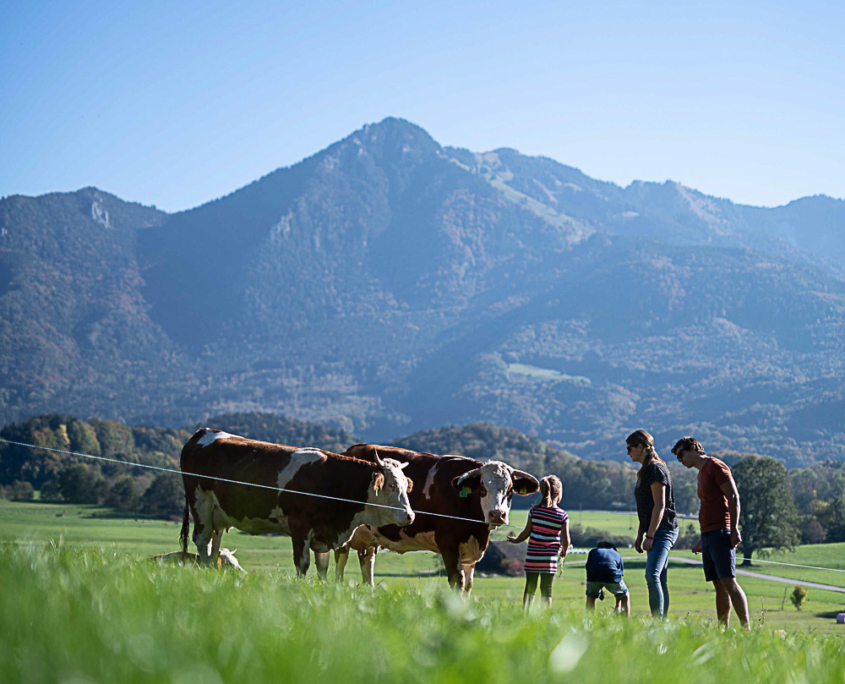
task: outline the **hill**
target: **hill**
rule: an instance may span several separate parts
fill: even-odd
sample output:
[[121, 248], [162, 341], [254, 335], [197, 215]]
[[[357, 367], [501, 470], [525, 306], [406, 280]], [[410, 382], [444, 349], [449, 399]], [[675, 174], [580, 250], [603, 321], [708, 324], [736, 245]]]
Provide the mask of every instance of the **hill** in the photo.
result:
[[619, 445], [630, 430], [646, 425], [665, 451], [681, 433], [696, 433], [708, 449], [769, 453], [794, 466], [832, 458], [845, 461], [845, 391], [838, 379], [845, 370], [845, 273], [840, 266], [845, 246], [845, 201], [810, 197], [775, 209], [745, 208], [674, 183], [635, 183], [625, 188], [589, 178], [574, 168], [505, 148], [483, 154], [441, 146], [421, 128], [396, 118], [362, 128], [317, 154], [196, 209], [171, 215], [124, 202], [97, 189], [33, 198], [11, 197], [0, 203], [0, 421], [56, 411], [174, 427], [202, 422], [214, 414], [263, 411], [326, 424], [374, 442], [439, 425], [483, 421], [507, 425], [590, 459], [623, 458]]

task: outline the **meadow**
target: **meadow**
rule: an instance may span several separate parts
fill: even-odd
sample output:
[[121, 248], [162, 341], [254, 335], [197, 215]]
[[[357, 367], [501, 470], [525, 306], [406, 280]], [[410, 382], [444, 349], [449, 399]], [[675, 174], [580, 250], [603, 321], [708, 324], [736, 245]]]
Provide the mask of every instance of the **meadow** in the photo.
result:
[[[354, 557], [343, 582], [319, 582], [312, 571], [305, 581], [295, 579], [289, 539], [229, 532], [223, 545], [235, 549], [247, 575], [159, 565], [150, 556], [178, 549], [178, 522], [122, 517], [103, 507], [0, 501], [0, 630], [0, 667], [4, 682], [187, 682], [342, 681], [471, 682], [572, 681], [605, 683], [610, 676], [652, 682], [842, 682], [845, 675], [845, 628], [832, 619], [845, 606], [845, 594], [811, 589], [803, 611], [797, 611], [783, 595], [793, 587], [758, 579], [740, 578], [749, 598], [754, 629], [748, 635], [733, 628], [725, 634], [714, 623], [714, 597], [699, 568], [674, 561], [670, 568], [671, 620], [658, 624], [648, 617], [643, 562], [632, 549], [623, 550], [634, 615], [627, 622], [611, 614], [607, 599], [593, 615], [584, 613], [584, 556], [572, 554], [555, 586], [554, 609], [524, 616], [521, 609], [522, 577], [477, 577], [471, 602], [463, 601], [448, 589], [434, 554], [378, 554], [375, 591], [361, 586]], [[784, 561], [843, 568], [845, 544], [801, 548]], [[583, 512], [582, 526], [600, 527], [603, 520], [624, 527], [627, 516]], [[753, 570], [790, 577], [806, 577], [807, 570], [774, 566], [757, 567]], [[814, 571], [825, 583], [840, 584], [839, 574]]]

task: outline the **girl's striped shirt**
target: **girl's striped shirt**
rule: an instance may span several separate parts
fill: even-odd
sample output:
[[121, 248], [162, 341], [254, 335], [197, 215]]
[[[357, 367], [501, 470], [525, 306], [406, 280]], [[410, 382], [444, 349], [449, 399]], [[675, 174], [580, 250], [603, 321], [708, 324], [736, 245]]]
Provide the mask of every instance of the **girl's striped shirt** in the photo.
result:
[[531, 523], [531, 529], [526, 558], [524, 566], [526, 572], [550, 573], [554, 574], [557, 570], [558, 555], [562, 545], [561, 538], [561, 531], [568, 518], [568, 514], [562, 509], [556, 506], [544, 507], [538, 505], [531, 509], [529, 516]]

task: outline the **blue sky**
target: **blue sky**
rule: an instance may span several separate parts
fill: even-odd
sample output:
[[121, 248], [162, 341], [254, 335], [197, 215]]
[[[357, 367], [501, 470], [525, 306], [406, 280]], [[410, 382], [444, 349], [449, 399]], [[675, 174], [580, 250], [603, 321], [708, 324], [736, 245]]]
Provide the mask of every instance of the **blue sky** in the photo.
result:
[[395, 115], [424, 127], [439, 143], [481, 151], [510, 146], [526, 154], [548, 156], [597, 178], [626, 185], [633, 180], [675, 180], [704, 192], [748, 204], [775, 206], [811, 194], [845, 195], [845, 2], [600, 2], [596, 3], [542, 2], [215, 2], [25, 2], [5, 1], [0, 28], [0, 196], [74, 190], [91, 184], [126, 199], [173, 211], [189, 208], [234, 190], [279, 167], [294, 164], [364, 125]]

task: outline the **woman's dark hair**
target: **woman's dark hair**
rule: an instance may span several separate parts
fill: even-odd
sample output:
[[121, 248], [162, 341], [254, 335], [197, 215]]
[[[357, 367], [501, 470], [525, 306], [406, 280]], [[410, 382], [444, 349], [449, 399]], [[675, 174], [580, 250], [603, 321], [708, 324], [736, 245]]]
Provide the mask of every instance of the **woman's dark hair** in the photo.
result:
[[543, 507], [550, 507], [554, 505], [556, 500], [562, 496], [563, 490], [561, 479], [553, 475], [542, 478], [540, 482], [540, 490], [542, 498], [540, 504]]
[[629, 446], [644, 446], [646, 457], [638, 473], [637, 479], [640, 481], [647, 466], [657, 463], [665, 464], [664, 460], [660, 459], [654, 447], [654, 439], [652, 435], [643, 429], [638, 429], [626, 438], [626, 444]]

